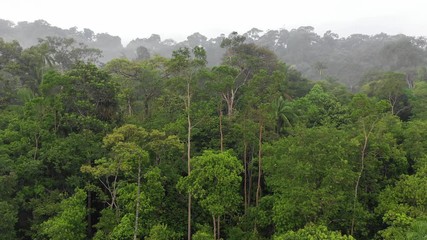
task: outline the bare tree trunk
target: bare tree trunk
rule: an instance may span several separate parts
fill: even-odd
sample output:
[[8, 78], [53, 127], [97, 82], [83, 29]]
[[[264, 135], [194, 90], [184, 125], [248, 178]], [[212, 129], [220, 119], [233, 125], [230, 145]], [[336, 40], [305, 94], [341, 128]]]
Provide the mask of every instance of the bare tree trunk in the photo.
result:
[[232, 91], [225, 93], [227, 94], [222, 94], [223, 99], [226, 101], [227, 105], [227, 116], [229, 116], [229, 117], [233, 115], [234, 102], [235, 94], [234, 90], [230, 90]]
[[33, 157], [34, 160], [38, 159], [37, 158], [37, 156], [39, 148], [39, 143], [40, 135], [38, 132], [35, 136], [35, 149]]
[[358, 196], [358, 190], [360, 182], [361, 177], [362, 177], [365, 166], [365, 161], [366, 151], [370, 135], [373, 130], [375, 123], [373, 123], [368, 133], [366, 130], [365, 124], [364, 126], [363, 124], [364, 142], [361, 152], [361, 167], [357, 178], [355, 187], [354, 192], [353, 209], [351, 226], [350, 235], [354, 235], [355, 221], [355, 217], [356, 219], [355, 212]]
[[[89, 239], [92, 239], [93, 235], [92, 220], [92, 194], [91, 190], [88, 190], [87, 193], [87, 207], [88, 211], [87, 220], [88, 225], [87, 228], [87, 235]], [[91, 158], [87, 158], [87, 163], [90, 167], [91, 166], [93, 165], [91, 160], [89, 159]], [[88, 180], [88, 183], [91, 184], [91, 180]]]
[[220, 216], [217, 216], [217, 239], [220, 239]]
[[214, 240], [216, 240], [217, 239], [216, 234], [216, 219], [214, 215], [212, 215], [213, 221], [213, 226]]
[[[188, 177], [191, 173], [191, 128], [192, 128], [191, 124], [190, 109], [191, 104], [190, 85], [190, 81], [188, 81], [187, 84], [187, 102], [186, 104], [188, 129], [187, 138], [187, 163]], [[187, 235], [188, 240], [191, 240], [191, 215], [192, 197], [190, 193], [188, 195], [188, 220], [187, 218], [188, 224], [187, 229], [188, 233], [188, 237]]]
[[[248, 185], [249, 183], [248, 190], [248, 206], [252, 205], [251, 204], [252, 192], [253, 185], [252, 174], [252, 169], [251, 169], [248, 167]], [[249, 156], [250, 157], [250, 161], [248, 162], [248, 166], [253, 162], [253, 155], [254, 147], [252, 144], [251, 151], [251, 152]]]
[[223, 140], [224, 142], [223, 134], [222, 119], [223, 116], [222, 109], [220, 109], [219, 123], [220, 125], [220, 149], [222, 153], [224, 151]]
[[132, 116], [132, 109], [131, 102], [130, 98], [127, 99], [128, 111], [128, 115], [131, 116]]
[[409, 74], [408, 73], [404, 74], [406, 75], [406, 78], [405, 79], [407, 83], [409, 89], [415, 88], [414, 87], [414, 81], [412, 80], [411, 79]]
[[227, 97], [228, 98], [225, 98], [227, 105], [227, 116], [232, 116], [233, 112], [233, 103], [231, 98]]
[[139, 159], [138, 166], [138, 171], [137, 188], [137, 196], [136, 200], [137, 200], [136, 204], [135, 217], [134, 234], [134, 235], [133, 239], [136, 240], [138, 235], [138, 225], [139, 215], [140, 201], [140, 197], [141, 179], [141, 162]]
[[247, 172], [247, 143], [245, 139], [244, 144], [243, 162], [244, 166], [244, 205], [245, 213], [247, 213], [248, 205], [248, 199], [247, 182], [248, 175]]
[[258, 179], [257, 183], [256, 200], [256, 206], [258, 206], [261, 192], [261, 185], [262, 167], [262, 127], [263, 129], [262, 123], [260, 123], [259, 130], [259, 140], [258, 159]]
[[[111, 198], [112, 196], [111, 205], [112, 209], [115, 206], [116, 217], [119, 216], [119, 210], [120, 210], [116, 201], [117, 197], [117, 182], [118, 178], [119, 170], [121, 166], [121, 162], [119, 160], [118, 166], [117, 166], [114, 178], [112, 185]], [[107, 179], [107, 184], [108, 182], [108, 177]], [[109, 187], [109, 184], [108, 185]]]
[[115, 205], [116, 213], [117, 215], [119, 208], [118, 210], [118, 206], [116, 202], [117, 192], [117, 181], [118, 173], [116, 173], [112, 186], [113, 189], [112, 192], [111, 196], [112, 194], [111, 206], [114, 207]]

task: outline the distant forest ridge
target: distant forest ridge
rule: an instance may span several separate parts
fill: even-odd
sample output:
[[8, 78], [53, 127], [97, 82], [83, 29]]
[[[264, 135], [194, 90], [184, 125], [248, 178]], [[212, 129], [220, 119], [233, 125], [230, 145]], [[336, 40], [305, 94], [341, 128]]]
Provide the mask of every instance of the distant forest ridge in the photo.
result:
[[[304, 77], [315, 80], [328, 78], [344, 83], [351, 88], [356, 86], [371, 73], [389, 71], [402, 72], [406, 74], [408, 78], [414, 78], [420, 71], [424, 71], [427, 64], [427, 37], [406, 36], [402, 34], [396, 35], [389, 35], [382, 33], [374, 35], [354, 34], [347, 37], [341, 37], [337, 34], [330, 31], [325, 32], [322, 36], [314, 32], [314, 28], [310, 26], [303, 26], [296, 29], [289, 30], [285, 29], [264, 31], [254, 28], [245, 33], [238, 33], [246, 38], [245, 42], [265, 47], [273, 51], [285, 63], [293, 66], [302, 73]], [[171, 39], [162, 40], [160, 35], [154, 34], [147, 38], [138, 38], [131, 41], [126, 46], [122, 45], [121, 38], [107, 33], [98, 33], [86, 28], [81, 31], [75, 27], [68, 29], [63, 29], [53, 26], [44, 20], [37, 20], [33, 22], [20, 22], [16, 24], [10, 21], [0, 19], [0, 37], [7, 41], [17, 40], [22, 47], [26, 48], [37, 44], [39, 40], [49, 36], [65, 38], [71, 38], [92, 48], [101, 49], [103, 57], [99, 60], [105, 63], [115, 58], [121, 58], [136, 59], [142, 50], [152, 56], [157, 55], [165, 57], [171, 57], [172, 52], [181, 47], [188, 47], [201, 46], [206, 48], [208, 64], [212, 66], [220, 64], [225, 50], [220, 46], [223, 39], [228, 36], [224, 35], [209, 39], [198, 32], [187, 37], [186, 41], [178, 42]]]

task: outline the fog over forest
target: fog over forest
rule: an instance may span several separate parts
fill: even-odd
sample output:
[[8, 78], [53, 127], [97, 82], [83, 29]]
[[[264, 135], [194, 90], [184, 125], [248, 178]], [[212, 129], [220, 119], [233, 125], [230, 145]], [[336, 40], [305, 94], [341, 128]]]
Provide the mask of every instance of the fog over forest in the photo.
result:
[[[251, 29], [244, 33], [237, 33], [246, 37], [245, 43], [253, 43], [271, 50], [285, 63], [293, 66], [306, 77], [313, 80], [329, 78], [343, 83], [352, 89], [356, 87], [367, 75], [384, 71], [401, 71], [407, 74], [410, 82], [426, 65], [427, 59], [427, 39], [423, 36], [389, 35], [382, 33], [374, 35], [354, 34], [344, 38], [328, 30], [322, 35], [315, 33], [315, 29], [310, 26], [302, 26], [296, 29], [281, 29], [265, 31], [255, 28]], [[17, 40], [24, 49], [37, 44], [39, 40], [48, 37], [73, 38], [77, 42], [82, 43], [91, 48], [101, 49], [102, 53], [101, 62], [105, 63], [114, 58], [120, 58], [137, 59], [143, 57], [159, 55], [165, 57], [171, 57], [172, 52], [182, 47], [190, 47], [201, 46], [206, 48], [208, 65], [212, 66], [219, 65], [226, 50], [220, 47], [223, 38], [228, 37], [230, 33], [209, 39], [197, 32], [187, 37], [185, 41], [177, 42], [172, 39], [162, 39], [160, 34], [153, 34], [148, 37], [135, 39], [123, 46], [120, 36], [112, 36], [107, 33], [96, 33], [87, 28], [80, 30], [76, 28], [62, 29], [51, 25], [42, 19], [34, 22], [20, 22], [16, 23], [6, 20], [0, 20], [0, 36], [6, 41]]]

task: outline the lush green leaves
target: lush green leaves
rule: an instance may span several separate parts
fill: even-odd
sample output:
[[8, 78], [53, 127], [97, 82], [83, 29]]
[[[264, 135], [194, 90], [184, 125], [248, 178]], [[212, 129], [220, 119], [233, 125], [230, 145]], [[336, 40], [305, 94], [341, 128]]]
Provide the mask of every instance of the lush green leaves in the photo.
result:
[[62, 201], [60, 205], [60, 211], [58, 215], [54, 217], [43, 223], [42, 228], [42, 233], [49, 237], [49, 239], [65, 239], [69, 240], [76, 239], [86, 239], [86, 229], [87, 225], [84, 220], [87, 214], [87, 211], [85, 207], [85, 203], [87, 195], [84, 190], [78, 189], [74, 195], [69, 198]]
[[240, 197], [238, 191], [241, 179], [240, 174], [242, 170], [241, 164], [230, 152], [218, 153], [206, 150], [202, 155], [192, 159], [192, 170], [190, 175], [181, 179], [178, 184], [178, 188], [186, 191], [192, 194], [197, 199], [198, 199], [202, 207], [209, 211], [212, 215], [219, 216], [229, 213], [235, 210], [240, 200]]

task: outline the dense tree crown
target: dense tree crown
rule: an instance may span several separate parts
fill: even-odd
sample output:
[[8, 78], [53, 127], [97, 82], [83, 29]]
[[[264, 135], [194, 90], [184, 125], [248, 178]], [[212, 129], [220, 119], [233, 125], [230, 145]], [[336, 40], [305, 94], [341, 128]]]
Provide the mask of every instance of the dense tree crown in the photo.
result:
[[[12, 30], [0, 43], [0, 217], [0, 239], [226, 239], [424, 239], [427, 233], [427, 85], [425, 40], [403, 37], [353, 35], [344, 39], [330, 32], [319, 38], [309, 26], [289, 31], [269, 31], [260, 38], [257, 28], [242, 36], [235, 32], [212, 41], [197, 33], [189, 37], [186, 45], [174, 45], [169, 56], [151, 50], [162, 43], [159, 35], [129, 43], [136, 55], [128, 59], [115, 57], [103, 65], [97, 43], [113, 49], [117, 40], [108, 35], [69, 29], [77, 38], [45, 37], [31, 47], [9, 39], [14, 37]], [[49, 33], [51, 28], [44, 20], [33, 23], [19, 23], [15, 28], [35, 27]], [[5, 31], [11, 26], [0, 20], [0, 31]], [[349, 65], [358, 69], [340, 75]], [[342, 56], [350, 47], [352, 59]]]

